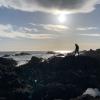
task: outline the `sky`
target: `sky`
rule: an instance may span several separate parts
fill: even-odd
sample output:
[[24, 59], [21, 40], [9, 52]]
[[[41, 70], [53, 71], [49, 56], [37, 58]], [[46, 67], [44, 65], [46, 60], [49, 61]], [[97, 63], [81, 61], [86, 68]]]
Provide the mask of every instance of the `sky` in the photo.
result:
[[81, 50], [95, 49], [100, 48], [100, 0], [0, 0], [0, 51], [38, 51], [43, 51], [52, 50], [56, 51], [63, 50], [74, 50], [74, 45], [75, 43], [79, 44]]

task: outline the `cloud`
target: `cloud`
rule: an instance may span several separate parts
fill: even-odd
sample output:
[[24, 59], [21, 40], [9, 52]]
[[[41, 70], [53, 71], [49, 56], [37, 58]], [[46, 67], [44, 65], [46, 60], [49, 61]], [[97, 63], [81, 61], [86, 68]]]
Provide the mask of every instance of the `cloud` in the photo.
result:
[[55, 24], [37, 24], [31, 23], [29, 24], [35, 27], [41, 27], [43, 30], [52, 31], [60, 32], [65, 31], [71, 29], [69, 27], [65, 25]]
[[0, 0], [0, 6], [7, 7], [5, 8], [10, 8], [24, 11], [28, 11], [32, 12], [37, 11], [50, 12], [55, 14], [56, 13], [63, 13], [61, 12], [68, 13], [84, 13], [93, 11], [95, 9], [95, 5], [100, 2], [98, 1], [100, 0]]
[[26, 27], [21, 27], [17, 30], [22, 31], [26, 33], [38, 32], [40, 31], [36, 28], [34, 28], [32, 27], [33, 28]]
[[41, 34], [31, 33], [34, 31], [32, 30], [37, 31], [37, 29], [32, 29], [24, 27], [16, 28], [16, 26], [13, 26], [9, 24], [5, 25], [0, 24], [0, 37], [9, 38], [15, 38], [13, 39], [18, 38], [24, 38], [37, 39], [47, 39], [52, 38], [54, 37], [50, 34]]
[[100, 36], [99, 32], [98, 34], [88, 34], [84, 33], [86, 34], [79, 34], [83, 36], [95, 37], [100, 37]]
[[58, 25], [48, 24], [46, 25], [42, 24], [43, 28], [49, 31], [55, 31], [59, 32], [64, 31], [69, 29], [70, 28], [64, 25]]
[[83, 31], [91, 30], [95, 30], [99, 28], [96, 27], [78, 27], [80, 28], [76, 28], [76, 30]]

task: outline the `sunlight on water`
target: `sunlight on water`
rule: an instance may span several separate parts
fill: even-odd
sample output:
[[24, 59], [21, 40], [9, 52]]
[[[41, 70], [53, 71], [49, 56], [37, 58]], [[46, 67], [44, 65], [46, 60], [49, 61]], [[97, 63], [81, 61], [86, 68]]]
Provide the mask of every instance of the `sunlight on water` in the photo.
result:
[[56, 51], [54, 52], [59, 53], [66, 54], [71, 52], [71, 51], [59, 50], [60, 51]]

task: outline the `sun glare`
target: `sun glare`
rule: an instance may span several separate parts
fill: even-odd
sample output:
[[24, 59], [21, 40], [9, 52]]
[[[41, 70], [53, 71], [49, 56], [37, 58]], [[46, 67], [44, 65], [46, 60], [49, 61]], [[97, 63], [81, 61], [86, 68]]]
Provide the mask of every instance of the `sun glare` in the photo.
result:
[[64, 54], [72, 52], [70, 51], [64, 50], [60, 50], [58, 51], [54, 51], [57, 53], [61, 53]]
[[66, 14], [62, 14], [58, 16], [58, 20], [60, 23], [64, 23], [66, 20]]

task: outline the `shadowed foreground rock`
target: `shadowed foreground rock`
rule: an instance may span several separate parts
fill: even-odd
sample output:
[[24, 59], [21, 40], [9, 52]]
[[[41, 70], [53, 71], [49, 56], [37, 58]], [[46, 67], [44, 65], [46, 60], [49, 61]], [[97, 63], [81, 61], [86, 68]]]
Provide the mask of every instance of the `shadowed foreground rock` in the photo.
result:
[[74, 99], [69, 99], [72, 100], [100, 100], [100, 97], [97, 97], [95, 98], [89, 95], [83, 95], [85, 96], [80, 96]]
[[[13, 66], [12, 65], [13, 68], [9, 70], [5, 70], [7, 69], [9, 64], [8, 65], [4, 63], [0, 63], [0, 97], [4, 98], [4, 100], [71, 100], [69, 99], [76, 100], [99, 100], [99, 99], [91, 97], [88, 97], [88, 99], [79, 99], [78, 97], [82, 95], [87, 88], [96, 88], [100, 89], [100, 61], [97, 59], [89, 56], [81, 55], [79, 56], [67, 56], [63, 58], [61, 57], [54, 57], [50, 58], [47, 60], [43, 61], [43, 59], [35, 57], [32, 57], [28, 64], [21, 66], [17, 68]], [[77, 99], [72, 99], [72, 98], [76, 98]]]

